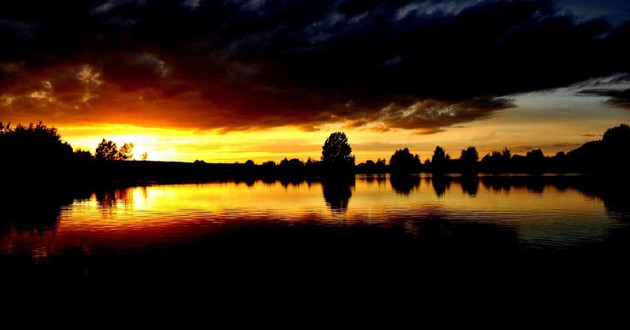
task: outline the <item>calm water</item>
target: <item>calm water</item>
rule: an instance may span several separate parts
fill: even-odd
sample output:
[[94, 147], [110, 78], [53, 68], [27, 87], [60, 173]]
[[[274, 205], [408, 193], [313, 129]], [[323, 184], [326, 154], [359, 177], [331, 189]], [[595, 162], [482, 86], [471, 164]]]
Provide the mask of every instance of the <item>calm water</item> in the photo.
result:
[[[141, 260], [195, 254], [192, 261], [229, 254], [237, 244], [253, 250], [275, 247], [274, 252], [317, 246], [358, 246], [376, 254], [381, 247], [395, 246], [415, 251], [419, 254], [435, 251], [454, 253], [505, 253], [509, 256], [522, 254], [587, 253], [602, 251], [625, 254], [630, 236], [630, 212], [626, 196], [591, 178], [579, 177], [448, 178], [414, 177], [398, 179], [387, 176], [358, 176], [353, 182], [268, 182], [159, 185], [95, 192], [16, 195], [3, 198], [3, 213], [0, 217], [0, 261], [47, 269], [79, 262], [83, 275], [101, 271], [125, 256], [143, 256]], [[319, 250], [311, 248], [309, 256], [316, 256]]]

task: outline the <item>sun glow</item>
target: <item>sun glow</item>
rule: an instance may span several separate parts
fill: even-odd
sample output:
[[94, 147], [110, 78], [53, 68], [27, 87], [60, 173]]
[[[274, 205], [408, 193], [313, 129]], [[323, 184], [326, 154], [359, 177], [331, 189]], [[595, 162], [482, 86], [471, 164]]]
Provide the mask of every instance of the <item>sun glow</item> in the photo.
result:
[[[127, 124], [95, 123], [90, 124], [58, 123], [54, 120], [44, 121], [46, 125], [57, 127], [63, 139], [77, 149], [87, 150], [93, 153], [102, 138], [113, 141], [119, 146], [128, 143], [134, 143], [133, 158], [139, 161], [144, 153], [148, 155], [147, 160], [192, 162], [196, 160], [223, 163], [244, 162], [251, 159], [258, 164], [270, 160], [278, 162], [285, 158], [297, 158], [305, 162], [308, 158], [320, 160], [322, 144], [331, 132], [345, 131], [358, 164], [367, 160], [388, 159], [398, 149], [407, 148], [423, 160], [430, 159], [436, 145], [443, 147], [452, 158], [458, 158], [461, 150], [475, 145], [481, 158], [488, 153], [509, 148], [513, 154], [523, 154], [532, 149], [542, 148], [544, 154], [550, 156], [560, 151], [569, 151], [588, 141], [599, 139], [606, 129], [630, 121], [630, 111], [606, 108], [601, 97], [580, 97], [579, 101], [568, 102], [567, 91], [561, 90], [544, 94], [533, 93], [515, 96], [516, 108], [505, 110], [485, 119], [449, 127], [431, 134], [422, 134], [417, 131], [404, 129], [376, 130], [372, 127], [353, 127], [342, 122], [333, 122], [319, 126], [316, 130], [306, 131], [298, 127], [286, 126], [265, 129], [255, 128], [237, 131], [224, 131], [220, 129], [204, 129], [172, 127], [158, 123]], [[10, 102], [6, 96], [3, 102]], [[16, 123], [18, 120], [4, 120]]]
[[285, 157], [305, 160], [309, 158], [318, 159], [321, 152], [321, 146], [329, 131], [304, 132], [296, 128], [282, 128], [257, 131], [247, 131], [231, 132], [222, 134], [216, 130], [204, 131], [189, 129], [144, 127], [129, 125], [120, 125], [104, 124], [85, 126], [65, 126], [60, 128], [63, 139], [69, 142], [75, 149], [87, 150], [93, 152], [98, 144], [103, 138], [114, 141], [119, 147], [125, 143], [133, 143], [135, 147], [133, 153], [136, 160], [140, 159], [141, 155], [146, 152], [149, 160], [170, 161], [186, 161], [203, 160], [207, 162], [242, 162], [251, 159], [258, 163], [270, 160], [279, 161]]

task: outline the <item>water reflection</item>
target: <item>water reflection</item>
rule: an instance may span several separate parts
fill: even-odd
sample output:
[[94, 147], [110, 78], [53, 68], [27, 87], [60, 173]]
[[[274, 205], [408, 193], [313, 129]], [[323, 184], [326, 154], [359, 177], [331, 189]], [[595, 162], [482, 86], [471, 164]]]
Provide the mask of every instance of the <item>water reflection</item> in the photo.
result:
[[393, 245], [437, 254], [449, 251], [492, 254], [494, 250], [505, 253], [519, 249], [549, 251], [584, 250], [594, 246], [626, 247], [630, 238], [630, 205], [627, 201], [627, 185], [585, 177], [420, 177], [357, 176], [356, 180], [306, 181], [302, 180], [238, 182], [154, 186], [84, 192], [54, 192], [30, 191], [3, 193], [0, 199], [0, 255], [24, 254], [34, 261], [43, 262], [52, 256], [72, 253], [84, 256], [98, 255], [99, 251], [128, 251], [168, 250], [174, 247], [193, 245], [192, 250], [209, 248], [208, 242], [239, 240], [243, 246], [264, 245], [275, 239], [291, 246], [297, 241], [318, 242], [324, 241], [353, 242], [366, 249]]
[[415, 175], [391, 175], [390, 178], [390, 183], [395, 192], [399, 194], [408, 195], [410, 194], [412, 190], [416, 190], [420, 185], [420, 177]]
[[335, 180], [324, 180], [321, 182], [322, 186], [323, 195], [326, 205], [330, 208], [333, 213], [341, 214], [346, 212], [348, 207], [349, 201], [352, 196], [352, 190], [355, 185], [355, 179], [339, 178]]
[[4, 236], [9, 236], [14, 233], [20, 234], [27, 233], [42, 235], [46, 232], [56, 229], [61, 211], [61, 208], [71, 204], [73, 200], [71, 196], [65, 192], [61, 191], [53, 191], [41, 189], [33, 189], [31, 190], [3, 190], [0, 194], [0, 238]]
[[370, 186], [374, 184], [379, 185], [377, 186], [385, 185], [387, 181], [387, 175], [383, 174], [369, 174], [362, 176], [360, 179], [366, 182], [368, 186]]
[[450, 187], [451, 182], [451, 178], [446, 176], [436, 176], [432, 178], [432, 182], [435, 193], [438, 197], [442, 197], [445, 193]]
[[461, 185], [462, 191], [472, 197], [476, 196], [479, 188], [479, 178], [475, 176], [463, 176], [465, 177], [461, 177], [459, 181]]
[[[103, 210], [103, 212], [110, 212], [117, 207], [127, 207], [133, 205], [133, 196], [131, 188], [124, 188], [120, 189], [100, 190], [92, 194], [95, 199], [96, 199]], [[135, 189], [140, 189], [146, 197], [146, 187], [139, 187]]]
[[509, 192], [512, 187], [513, 182], [512, 182], [504, 177], [483, 177], [482, 176], [481, 181], [484, 186], [484, 187], [489, 188], [497, 192], [502, 192], [509, 193]]

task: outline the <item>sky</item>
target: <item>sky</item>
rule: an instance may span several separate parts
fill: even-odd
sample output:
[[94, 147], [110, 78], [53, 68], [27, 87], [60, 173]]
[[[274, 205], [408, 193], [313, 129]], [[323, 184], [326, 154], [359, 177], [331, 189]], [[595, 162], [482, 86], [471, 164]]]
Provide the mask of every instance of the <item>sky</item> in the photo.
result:
[[568, 151], [588, 141], [598, 139], [607, 128], [630, 122], [630, 1], [545, 1], [283, 0], [82, 0], [48, 1], [23, 0], [0, 2], [0, 121], [25, 124], [40, 121], [55, 128], [76, 149], [94, 150], [102, 138], [134, 143], [136, 159], [146, 151], [150, 160], [229, 162], [280, 160], [284, 158], [320, 159], [322, 143], [332, 131], [345, 131], [358, 162], [390, 157], [396, 149], [407, 147], [427, 159], [438, 144], [455, 158], [466, 147], [475, 145], [481, 154], [507, 147], [517, 154], [540, 147], [546, 155]]

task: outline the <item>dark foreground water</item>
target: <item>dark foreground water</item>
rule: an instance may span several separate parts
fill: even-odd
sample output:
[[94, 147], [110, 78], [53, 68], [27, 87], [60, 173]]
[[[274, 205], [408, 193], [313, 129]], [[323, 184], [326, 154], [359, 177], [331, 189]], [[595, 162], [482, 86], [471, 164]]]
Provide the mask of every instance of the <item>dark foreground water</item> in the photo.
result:
[[109, 284], [113, 283], [175, 285], [200, 284], [224, 289], [226, 285], [271, 287], [278, 285], [315, 288], [323, 283], [340, 287], [353, 286], [361, 292], [363, 287], [432, 287], [431, 280], [449, 278], [449, 286], [476, 280], [519, 283], [516, 277], [544, 281], [553, 277], [559, 283], [587, 274], [599, 274], [598, 284], [619, 276], [630, 259], [630, 203], [623, 182], [578, 176], [548, 177], [420, 177], [358, 176], [354, 181], [246, 182], [163, 185], [97, 191], [69, 192], [52, 187], [4, 192], [2, 198], [0, 220], [0, 276], [8, 281], [38, 283], [43, 281]]

